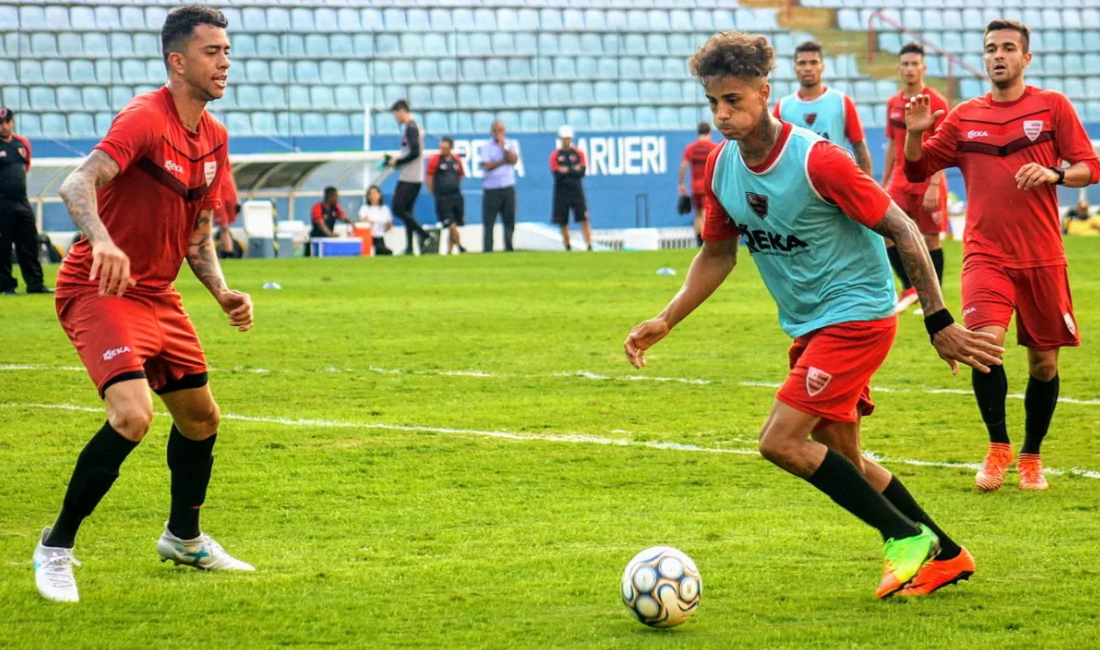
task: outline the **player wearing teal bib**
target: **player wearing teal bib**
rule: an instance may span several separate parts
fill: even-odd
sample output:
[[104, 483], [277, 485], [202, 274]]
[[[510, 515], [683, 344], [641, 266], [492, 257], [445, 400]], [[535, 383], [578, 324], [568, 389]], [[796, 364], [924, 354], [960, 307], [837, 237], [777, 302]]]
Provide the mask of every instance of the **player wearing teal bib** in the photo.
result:
[[634, 327], [623, 346], [634, 367], [645, 367], [645, 351], [663, 338], [721, 285], [735, 265], [739, 238], [743, 237], [777, 306], [781, 328], [795, 340], [789, 352], [791, 370], [760, 435], [760, 451], [767, 460], [804, 479], [884, 536], [886, 569], [876, 595], [883, 598], [903, 590], [916, 596], [970, 576], [973, 563], [951, 575], [936, 571], [934, 584], [921, 583], [921, 568], [939, 553], [966, 553], [932, 521], [897, 478], [880, 465], [862, 457], [859, 446], [860, 419], [871, 412], [869, 380], [887, 356], [896, 332], [893, 288], [882, 236], [896, 241], [927, 314], [926, 323], [937, 352], [956, 372], [959, 361], [983, 371], [998, 363], [1003, 350], [990, 342], [991, 336], [971, 332], [954, 323], [944, 306], [930, 257], [916, 226], [857, 165], [846, 151], [811, 132], [774, 118], [767, 110], [774, 51], [763, 36], [732, 32], [714, 35], [691, 61], [692, 74], [703, 83], [717, 128], [727, 140], [709, 156], [707, 167], [707, 214], [703, 232], [704, 245], [695, 258], [682, 288], [660, 315]]
[[821, 46], [817, 42], [807, 41], [796, 46], [794, 66], [801, 89], [777, 101], [773, 110], [775, 117], [810, 130], [826, 139], [836, 143], [848, 143], [860, 168], [870, 176], [872, 172], [872, 161], [855, 103], [851, 97], [835, 89], [823, 85], [822, 78], [825, 68]]

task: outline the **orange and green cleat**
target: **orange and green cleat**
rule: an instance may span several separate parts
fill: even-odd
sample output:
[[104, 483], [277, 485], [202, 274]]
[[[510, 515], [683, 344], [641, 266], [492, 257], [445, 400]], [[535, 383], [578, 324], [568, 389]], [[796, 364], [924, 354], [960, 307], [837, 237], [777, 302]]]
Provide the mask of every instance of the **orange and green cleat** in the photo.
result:
[[1025, 453], [1021, 453], [1017, 465], [1017, 470], [1019, 477], [1019, 489], [1027, 491], [1041, 491], [1049, 489], [1049, 485], [1044, 476], [1040, 454]]
[[997, 491], [1003, 483], [1004, 474], [1011, 465], [1013, 460], [1013, 453], [1010, 445], [1006, 443], [990, 443], [989, 449], [982, 465], [975, 477], [975, 485], [983, 492]]
[[897, 596], [911, 597], [928, 595], [942, 588], [967, 579], [975, 572], [975, 563], [973, 557], [966, 548], [961, 548], [960, 553], [955, 557], [948, 560], [935, 559], [923, 565], [913, 580], [903, 589], [898, 592]]
[[938, 537], [925, 525], [918, 524], [920, 531], [919, 535], [898, 539], [889, 539], [885, 544], [884, 553], [886, 557], [883, 577], [876, 591], [876, 598], [886, 598], [903, 589], [914, 579], [924, 564], [935, 557], [940, 550]]

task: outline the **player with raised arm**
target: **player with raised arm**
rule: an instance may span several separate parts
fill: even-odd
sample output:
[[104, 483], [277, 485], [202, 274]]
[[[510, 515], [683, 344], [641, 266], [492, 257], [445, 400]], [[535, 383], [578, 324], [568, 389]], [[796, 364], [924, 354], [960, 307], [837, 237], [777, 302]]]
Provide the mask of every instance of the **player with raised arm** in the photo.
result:
[[[937, 278], [942, 287], [944, 259], [940, 235], [946, 214], [947, 192], [945, 175], [942, 171], [919, 183], [910, 183], [904, 173], [905, 108], [909, 99], [919, 94], [927, 94], [935, 110], [947, 111], [948, 105], [945, 99], [933, 89], [925, 86], [924, 78], [927, 68], [923, 46], [912, 41], [902, 47], [899, 54], [899, 71], [904, 85], [900, 92], [889, 99], [886, 105], [887, 119], [885, 130], [887, 145], [882, 184], [896, 204], [914, 220], [923, 236], [936, 270]], [[918, 297], [905, 272], [904, 265], [895, 247], [888, 241], [888, 257], [895, 272], [901, 281], [903, 289], [895, 309], [899, 314], [918, 301]], [[926, 138], [932, 135], [933, 129], [926, 132]]]
[[810, 130], [827, 140], [838, 143], [847, 140], [859, 166], [867, 175], [871, 175], [873, 163], [855, 103], [850, 96], [836, 89], [827, 87], [822, 83], [825, 66], [821, 44], [814, 41], [807, 41], [798, 45], [795, 50], [794, 68], [801, 87], [795, 92], [776, 101], [773, 111], [774, 116], [785, 121]]
[[[1066, 257], [1061, 237], [1057, 186], [1080, 188], [1100, 181], [1100, 161], [1070, 101], [1060, 93], [1025, 85], [1024, 72], [1032, 57], [1029, 48], [1030, 31], [1025, 24], [1007, 20], [995, 20], [986, 25], [983, 60], [993, 88], [990, 93], [955, 106], [931, 138], [924, 137], [942, 115], [924, 94], [910, 99], [906, 113], [905, 172], [910, 181], [917, 182], [952, 165], [961, 169], [967, 189], [967, 222], [963, 244], [962, 297], [964, 319], [968, 328], [989, 333], [1002, 346], [1014, 310], [1018, 343], [1028, 349], [1029, 378], [1025, 395], [1025, 437], [1017, 465], [1021, 490], [1046, 490], [1049, 486], [1042, 470], [1041, 444], [1048, 431], [1059, 395], [1058, 349], [1081, 344], [1069, 287]], [[981, 491], [998, 490], [1014, 457], [1005, 421], [1008, 382], [1003, 367], [994, 367], [990, 373], [973, 373], [973, 390], [991, 442], [974, 482]]]
[[110, 489], [124, 460], [148, 432], [153, 415], [150, 388], [160, 396], [173, 420], [167, 444], [167, 460], [171, 473], [171, 512], [156, 549], [162, 559], [207, 570], [253, 570], [252, 566], [234, 558], [199, 528], [199, 509], [206, 499], [219, 423], [219, 410], [209, 390], [204, 352], [173, 283], [184, 259], [228, 316], [230, 325], [244, 332], [253, 326], [253, 308], [249, 295], [227, 288], [212, 237], [212, 214], [219, 204], [218, 189], [228, 166], [227, 132], [205, 109], [207, 103], [224, 96], [230, 67], [226, 20], [222, 12], [203, 6], [184, 6], [168, 14], [160, 37], [169, 80], [163, 88], [135, 97], [115, 118], [106, 136], [62, 185], [60, 192], [72, 218], [86, 238], [74, 245], [59, 272], [56, 300], [59, 321], [78, 352], [106, 406], [107, 420], [79, 455], [56, 523], [45, 529], [33, 556], [37, 589], [44, 598], [72, 603], [80, 600], [72, 569], [74, 540], [80, 526]]
[[917, 227], [855, 163], [847, 151], [807, 130], [775, 118], [767, 111], [774, 52], [763, 36], [731, 32], [714, 35], [691, 59], [691, 73], [702, 82], [718, 129], [726, 139], [707, 162], [707, 217], [703, 233], [704, 245], [694, 259], [683, 286], [660, 315], [633, 328], [623, 347], [634, 367], [645, 366], [645, 352], [702, 303], [722, 284], [735, 265], [739, 238], [744, 237], [765, 284], [777, 304], [781, 328], [795, 340], [789, 354], [791, 370], [760, 433], [760, 452], [766, 459], [815, 486], [843, 508], [880, 532], [885, 544], [885, 572], [875, 595], [884, 598], [907, 588], [936, 554], [952, 558], [953, 574], [936, 574], [937, 588], [967, 577], [974, 571], [973, 558], [936, 525], [893, 474], [860, 454], [860, 420], [873, 411], [868, 382], [887, 356], [895, 336], [894, 292], [882, 236], [895, 241], [927, 314], [925, 320], [934, 348], [956, 373], [960, 362], [984, 372], [1000, 362], [1001, 350], [988, 334], [973, 333], [954, 323], [943, 302], [931, 261]]

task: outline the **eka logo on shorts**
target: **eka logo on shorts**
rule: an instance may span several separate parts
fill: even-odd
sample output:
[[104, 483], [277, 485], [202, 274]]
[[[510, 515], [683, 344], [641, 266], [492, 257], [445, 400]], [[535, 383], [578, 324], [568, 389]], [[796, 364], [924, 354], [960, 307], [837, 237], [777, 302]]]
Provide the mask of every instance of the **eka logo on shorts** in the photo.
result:
[[116, 348], [110, 349], [103, 353], [103, 361], [109, 361], [121, 354], [131, 352], [131, 349], [127, 346], [124, 346]]
[[167, 160], [165, 164], [165, 169], [170, 172], [178, 174], [182, 174], [184, 171], [183, 167], [172, 160]]
[[806, 386], [808, 394], [812, 397], [821, 393], [827, 386], [833, 377], [830, 374], [815, 367], [809, 367], [806, 379]]
[[1068, 330], [1070, 334], [1076, 336], [1077, 330], [1073, 316], [1068, 312], [1063, 314], [1064, 321]]

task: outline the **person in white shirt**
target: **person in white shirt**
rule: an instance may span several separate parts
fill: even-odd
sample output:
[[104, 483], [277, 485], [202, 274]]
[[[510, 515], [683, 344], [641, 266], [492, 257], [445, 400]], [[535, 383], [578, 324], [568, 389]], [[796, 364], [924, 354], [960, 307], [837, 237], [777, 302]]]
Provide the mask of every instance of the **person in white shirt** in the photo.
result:
[[366, 202], [359, 208], [358, 217], [359, 222], [369, 222], [371, 229], [371, 233], [373, 241], [374, 255], [378, 256], [385, 255], [393, 255], [393, 251], [387, 248], [384, 241], [384, 235], [393, 227], [393, 217], [389, 208], [384, 204], [383, 195], [379, 187], [371, 185], [366, 194]]

